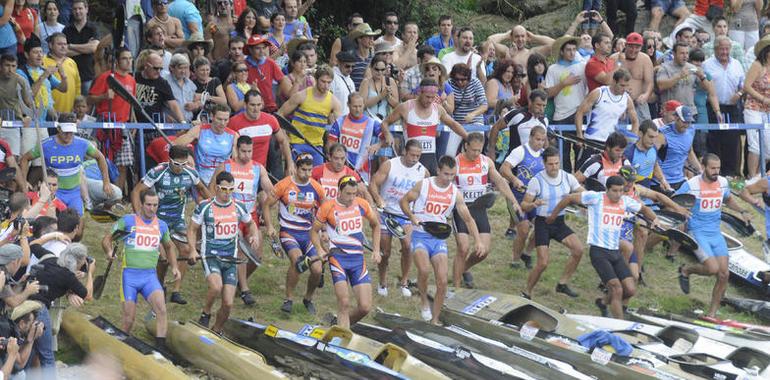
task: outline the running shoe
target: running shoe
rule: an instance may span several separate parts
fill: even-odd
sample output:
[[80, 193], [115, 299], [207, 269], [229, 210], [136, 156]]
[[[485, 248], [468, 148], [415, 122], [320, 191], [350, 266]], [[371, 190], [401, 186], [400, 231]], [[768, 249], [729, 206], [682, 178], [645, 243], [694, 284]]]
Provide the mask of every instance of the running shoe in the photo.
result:
[[240, 298], [241, 298], [245, 305], [250, 306], [254, 305], [256, 302], [253, 297], [250, 291], [245, 291], [240, 294]]
[[514, 229], [508, 228], [505, 232], [504, 236], [505, 236], [506, 239], [511, 240], [515, 239], [516, 235], [516, 230]]
[[311, 300], [303, 299], [303, 304], [307, 310], [309, 314], [314, 315], [316, 314], [316, 309], [312, 301]]
[[280, 309], [282, 311], [286, 313], [292, 313], [293, 301], [289, 299], [285, 299]]
[[596, 298], [595, 303], [595, 304], [600, 311], [602, 317], [610, 317], [610, 316], [607, 305], [603, 304], [602, 298]]
[[211, 314], [208, 314], [204, 312], [202, 312], [199, 318], [198, 323], [203, 326], [207, 328], [208, 328], [210, 322]]
[[383, 287], [378, 285], [377, 289], [377, 293], [381, 296], [383, 297], [387, 297], [388, 295], [388, 289], [387, 287]]
[[424, 321], [428, 322], [432, 320], [432, 313], [430, 308], [425, 308], [421, 309], [421, 317]]
[[175, 303], [182, 305], [186, 305], [188, 303], [186, 299], [184, 298], [180, 292], [172, 292], [170, 299], [170, 302]]
[[412, 297], [412, 293], [408, 286], [402, 285], [401, 287], [400, 285], [401, 295], [404, 297]]
[[475, 288], [475, 286], [472, 273], [468, 271], [467, 271], [462, 274], [463, 283], [463, 287], [468, 288], [466, 289], [471, 289]]
[[531, 269], [533, 268], [532, 263], [532, 259], [531, 255], [527, 254], [522, 254], [521, 256], [521, 260], [523, 261], [525, 266], [527, 269]]
[[684, 275], [683, 271], [684, 265], [685, 264], [683, 264], [679, 266], [678, 271], [678, 275], [679, 283], [680, 287], [684, 294], [689, 294], [690, 292], [690, 286], [689, 277]]
[[521, 297], [527, 299], [527, 300], [531, 300], [531, 296], [523, 291], [520, 294]]
[[576, 298], [580, 296], [575, 292], [566, 284], [557, 284], [555, 291], [558, 293], [562, 293], [569, 296], [569, 297]]

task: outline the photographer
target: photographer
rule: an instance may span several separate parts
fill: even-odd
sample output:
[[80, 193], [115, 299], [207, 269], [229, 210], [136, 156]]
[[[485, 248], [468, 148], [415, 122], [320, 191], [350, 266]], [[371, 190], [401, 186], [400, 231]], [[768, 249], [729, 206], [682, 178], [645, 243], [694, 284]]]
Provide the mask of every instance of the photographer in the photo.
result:
[[[29, 207], [29, 200], [25, 194], [20, 192], [11, 194], [8, 204], [8, 215], [3, 217], [2, 222], [0, 222], [0, 246], [18, 241], [19, 234], [26, 224], [25, 217], [25, 212]], [[25, 261], [22, 266], [27, 264]]]
[[[53, 329], [49, 309], [54, 301], [66, 295], [71, 305], [78, 307], [82, 306], [85, 301], [91, 298], [95, 265], [94, 260], [88, 256], [87, 247], [79, 243], [72, 243], [57, 256], [51, 253], [41, 257], [39, 263], [31, 267], [28, 280], [39, 280], [41, 289], [40, 293], [30, 296], [32, 300], [39, 301], [44, 306], [38, 312], [38, 320], [44, 324], [45, 328], [40, 339], [35, 344], [33, 353], [39, 356], [42, 367], [46, 370], [55, 370], [55, 360], [53, 346]], [[85, 285], [80, 282], [79, 277], [85, 277]], [[84, 275], [79, 273], [85, 271]]]
[[[33, 254], [29, 261], [30, 267], [37, 263], [43, 255], [50, 253], [58, 257], [63, 250], [67, 248], [71, 241], [75, 240], [79, 233], [80, 217], [74, 209], [68, 208], [58, 213], [58, 217], [55, 221], [56, 225], [56, 230], [52, 231], [52, 222], [53, 218], [45, 217], [37, 217], [35, 224], [35, 240], [31, 243], [31, 247]], [[40, 249], [41, 246], [44, 250]]]
[[6, 283], [6, 280], [11, 278], [11, 275], [17, 272], [22, 266], [23, 259], [29, 260], [29, 249], [25, 255], [23, 248], [18, 245], [11, 244], [0, 245], [0, 284], [5, 284], [0, 291], [0, 311], [5, 307], [16, 307], [29, 298], [32, 294], [37, 294], [40, 288], [38, 282], [34, 280], [26, 281], [23, 287], [21, 285], [17, 286], [18, 291], [15, 291], [10, 284]]
[[[33, 361], [29, 360], [33, 357], [35, 347], [48, 330], [40, 319], [40, 311], [45, 309], [39, 302], [33, 301], [26, 301], [21, 304], [12, 310], [10, 317], [15, 326], [15, 336], [19, 343], [19, 349], [16, 361], [17, 368], [21, 368], [26, 369], [30, 368]], [[43, 379], [55, 379], [55, 361], [52, 366], [47, 367], [43, 364], [43, 359], [41, 356], [40, 361], [44, 372]], [[17, 373], [12, 377], [22, 379], [26, 378], [26, 374]]]

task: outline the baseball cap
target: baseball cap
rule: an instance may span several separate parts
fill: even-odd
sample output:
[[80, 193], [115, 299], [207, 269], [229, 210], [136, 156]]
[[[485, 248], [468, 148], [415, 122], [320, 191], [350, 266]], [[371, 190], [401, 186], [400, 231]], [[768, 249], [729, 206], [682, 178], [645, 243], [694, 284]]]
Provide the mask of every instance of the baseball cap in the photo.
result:
[[68, 123], [64, 122], [66, 123], [57, 123], [57, 125], [61, 130], [63, 132], [67, 132], [76, 133], [77, 131], [77, 124], [75, 123]]
[[337, 52], [336, 57], [339, 62], [345, 62], [347, 63], [356, 62], [357, 60], [353, 53], [352, 53], [348, 51], [342, 51], [338, 53]]
[[670, 100], [664, 103], [664, 110], [667, 112], [673, 112], [679, 107], [683, 105], [679, 102], [680, 101], [675, 100]]
[[626, 38], [626, 44], [629, 45], [643, 45], [643, 38], [639, 33], [633, 32], [629, 34], [628, 34]]
[[680, 120], [687, 122], [693, 122], [694, 120], [693, 114], [691, 109], [687, 106], [682, 105], [678, 107], [677, 107], [675, 111], [676, 115], [680, 118]]

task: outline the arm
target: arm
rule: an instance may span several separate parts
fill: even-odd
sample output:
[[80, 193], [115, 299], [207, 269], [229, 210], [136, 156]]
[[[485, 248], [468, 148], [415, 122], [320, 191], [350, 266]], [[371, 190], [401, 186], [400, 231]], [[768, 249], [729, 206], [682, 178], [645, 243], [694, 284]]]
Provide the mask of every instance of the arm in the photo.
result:
[[380, 223], [378, 215], [375, 211], [370, 209], [370, 212], [365, 215], [366, 218], [369, 222], [371, 228], [372, 234], [372, 258], [375, 263], [379, 263], [381, 259], [380, 252], [380, 246], [381, 234], [379, 233], [380, 229]]
[[227, 86], [225, 90], [225, 96], [228, 104], [232, 110], [240, 110], [244, 108], [245, 104], [245, 97], [243, 100], [239, 100], [234, 90], [231, 86]]
[[506, 180], [497, 170], [494, 166], [493, 160], [490, 167], [489, 174], [493, 182], [497, 188], [513, 205], [514, 209], [521, 208], [519, 204], [511, 190]]
[[638, 194], [642, 197], [648, 198], [661, 205], [665, 208], [672, 210], [680, 214], [685, 215], [689, 215], [689, 210], [686, 209], [672, 201], [669, 197], [659, 192], [653, 191], [638, 185], [636, 187]]
[[681, 70], [678, 74], [673, 76], [669, 78], [657, 78], [656, 80], [658, 89], [662, 91], [670, 89], [676, 86], [679, 81], [685, 78], [688, 74], [686, 70]]
[[700, 172], [704, 171], [703, 170], [697, 157], [695, 154], [693, 149], [691, 148], [688, 154], [688, 159], [691, 165], [695, 168]]
[[99, 167], [102, 176], [102, 180], [105, 193], [111, 196], [112, 191], [107, 162], [105, 156], [97, 149], [93, 154], [89, 154], [90, 157], [95, 158]]
[[12, 337], [8, 339], [6, 350], [7, 354], [5, 361], [0, 369], [2, 373], [4, 379], [9, 379], [14, 366], [19, 357], [19, 346], [16, 338]]
[[211, 95], [210, 93], [209, 100], [212, 102], [216, 104], [227, 104], [226, 94], [225, 94], [223, 86], [220, 83], [215, 89], [215, 94], [217, 95]]
[[582, 11], [577, 14], [575, 18], [566, 31], [564, 35], [574, 36], [576, 35], [577, 27], [582, 23], [586, 21], [586, 11]]
[[193, 21], [189, 22], [187, 22], [188, 31], [189, 30], [191, 35], [194, 35], [198, 33], [199, 31], [197, 22]]
[[453, 131], [459, 135], [463, 140], [467, 137], [467, 133], [461, 124], [460, 124], [452, 118], [449, 115], [443, 108], [438, 108], [440, 115], [440, 121], [449, 127]]
[[340, 38], [336, 38], [333, 43], [331, 47], [329, 59], [329, 64], [332, 66], [337, 66], [338, 62], [337, 61], [336, 56], [341, 50], [341, 40]]
[[491, 35], [486, 39], [493, 43], [495, 47], [496, 53], [505, 52], [505, 56], [506, 58], [510, 57], [510, 50], [507, 46], [503, 44], [503, 41], [511, 41], [511, 30], [508, 31]]
[[753, 88], [753, 84], [756, 79], [760, 76], [762, 69], [761, 64], [756, 60], [750, 67], [746, 74], [743, 89], [744, 92], [754, 98], [763, 103], [768, 100], [765, 97]]
[[390, 132], [390, 125], [402, 119], [402, 115], [404, 110], [406, 106], [406, 103], [402, 103], [393, 109], [393, 111], [383, 120], [381, 124], [380, 129], [385, 136], [390, 136], [392, 142], [392, 136]]
[[380, 186], [384, 183], [387, 178], [389, 174], [391, 163], [390, 165], [390, 161], [386, 161], [386, 162], [382, 164], [372, 178], [369, 184], [369, 191], [373, 200], [374, 205], [379, 208], [383, 208], [385, 206], [385, 202], [380, 193]]
[[[410, 189], [404, 197], [400, 199], [399, 204], [400, 207], [405, 216], [415, 225], [419, 225], [420, 222], [412, 211], [410, 204], [416, 200], [419, 196], [420, 190], [422, 186], [422, 181], [419, 181]], [[462, 200], [458, 203], [465, 203]]]
[[[289, 96], [292, 97], [297, 94], [292, 95], [290, 91], [291, 89], [291, 84], [288, 78], [288, 76], [284, 76], [279, 82], [278, 86], [279, 94], [285, 94], [285, 96]], [[304, 92], [300, 92], [303, 93], [304, 95]]]
[[632, 130], [630, 131], [637, 135], [639, 134], [639, 123], [637, 114], [635, 108], [634, 101], [629, 95], [627, 102], [627, 113], [631, 120]]
[[397, 84], [395, 80], [386, 79], [387, 87], [388, 85], [389, 90], [387, 94], [387, 101], [391, 108], [396, 107], [399, 103], [399, 99], [398, 95], [399, 93]]
[[598, 99], [599, 95], [599, 89], [597, 88], [590, 92], [586, 98], [580, 105], [577, 110], [575, 114], [575, 118], [576, 134], [578, 138], [583, 139], [583, 119], [584, 115], [589, 113], [594, 105]]
[[767, 181], [761, 178], [760, 180], [750, 184], [746, 185], [740, 192], [739, 197], [748, 203], [758, 207], [763, 208], [764, 206], [764, 201], [753, 196], [753, 194], [762, 194], [767, 192], [768, 188]]
[[554, 221], [559, 214], [563, 209], [572, 204], [581, 204], [581, 193], [574, 193], [568, 195], [561, 199], [559, 203], [555, 207], [552, 211], [551, 215], [549, 216], [547, 220]]
[[487, 149], [487, 156], [494, 160], [496, 156], [496, 145], [498, 138], [499, 132], [506, 126], [505, 117], [500, 117], [492, 126], [489, 132], [488, 144]]
[[[305, 91], [293, 94], [280, 108], [277, 113], [285, 118], [296, 110], [296, 109], [302, 102], [305, 97]], [[288, 80], [285, 78], [287, 81], [288, 84]]]
[[538, 206], [537, 200], [535, 200], [535, 196], [529, 193], [526, 193], [521, 203], [520, 204], [521, 209], [525, 212], [529, 212], [534, 209]]
[[316, 219], [313, 223], [311, 228], [310, 235], [311, 241], [316, 248], [319, 257], [323, 260], [328, 253], [326, 251], [323, 246], [321, 242], [320, 236], [319, 234], [324, 225]]
[[173, 145], [180, 146], [186, 146], [192, 143], [197, 140], [200, 134], [200, 125], [195, 125], [186, 132], [176, 138], [172, 143]]
[[[199, 181], [197, 185], [196, 184], [196, 188], [200, 194], [201, 194], [203, 199], [209, 199], [213, 197], [214, 196], [214, 192], [212, 191], [210, 192], [203, 182], [204, 181]], [[213, 184], [216, 181], [212, 181]], [[211, 177], [214, 178], [216, 177]]]
[[670, 190], [671, 188], [670, 184], [666, 180], [658, 161], [657, 160], [653, 169], [653, 176], [661, 185], [661, 187], [665, 190]]
[[2, 15], [0, 15], [0, 26], [3, 26], [7, 24], [10, 20], [12, 16], [12, 11], [16, 2], [13, 0], [6, 0], [5, 3], [4, 7], [4, 11]]
[[99, 44], [99, 40], [95, 38], [84, 44], [68, 44], [69, 48], [68, 51], [67, 56], [71, 57], [83, 54], [94, 54], [96, 51]]
[[131, 193], [131, 201], [133, 209], [135, 213], [139, 212], [141, 204], [140, 199], [140, 193], [148, 189], [147, 185], [142, 181], [140, 180], [138, 184], [136, 185]]
[[485, 85], [485, 89], [488, 107], [495, 108], [498, 100], [498, 94], [499, 86], [497, 80], [488, 80]]
[[701, 87], [707, 91], [707, 96], [709, 103], [717, 116], [718, 122], [723, 122], [722, 118], [719, 102], [713, 82], [704, 78], [701, 82]]
[[[222, 162], [215, 170], [211, 178], [216, 178], [220, 173], [224, 171], [224, 165]], [[215, 193], [216, 189], [216, 181], [211, 181], [211, 182], [208, 187], [209, 192], [211, 193]]]
[[278, 143], [284, 160], [286, 172], [287, 175], [292, 175], [295, 171], [295, 165], [293, 161], [290, 148], [289, 139], [284, 130], [280, 129], [273, 135]]
[[173, 32], [168, 34], [165, 39], [165, 45], [172, 50], [179, 47], [183, 45], [184, 39], [184, 34], [180, 20], [176, 18], [172, 18], [173, 26]]
[[198, 258], [199, 254], [196, 247], [197, 245], [197, 231], [200, 230], [200, 225], [195, 222], [191, 220], [187, 230], [187, 234], [188, 244], [190, 251], [189, 260], [194, 260]]
[[[278, 202], [278, 200], [273, 191], [267, 193], [265, 200], [262, 205], [262, 214], [267, 216], [271, 215], [271, 209], [274, 204]], [[265, 217], [264, 220], [265, 225], [265, 229], [268, 235], [273, 239], [275, 239], [277, 235], [275, 230], [273, 226], [272, 217]]]
[[458, 191], [456, 195], [455, 207], [458, 213], [468, 228], [476, 243], [476, 256], [485, 257], [488, 252], [482, 241], [476, 224], [467, 206], [464, 202], [461, 192]]
[[545, 89], [549, 98], [556, 97], [564, 88], [580, 83], [581, 77], [571, 74], [566, 77], [553, 86]]

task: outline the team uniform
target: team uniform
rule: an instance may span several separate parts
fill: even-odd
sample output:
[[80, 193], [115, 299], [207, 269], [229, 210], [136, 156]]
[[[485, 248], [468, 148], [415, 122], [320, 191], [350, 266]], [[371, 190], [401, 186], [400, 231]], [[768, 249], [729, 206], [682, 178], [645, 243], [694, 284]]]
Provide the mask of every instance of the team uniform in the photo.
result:
[[339, 118], [328, 130], [328, 140], [341, 143], [347, 149], [347, 160], [368, 180], [370, 170], [367, 149], [372, 143], [375, 136], [379, 136], [381, 132], [380, 123], [364, 114], [360, 119], [355, 119], [349, 114]]
[[[42, 142], [42, 152], [45, 159], [46, 167], [53, 169], [57, 173], [58, 179], [58, 188], [56, 192], [56, 197], [63, 202], [70, 208], [75, 209], [81, 217], [83, 213], [83, 203], [80, 190], [80, 173], [81, 167], [87, 156], [95, 156], [98, 151], [95, 146], [85, 139], [75, 136], [70, 144], [66, 145], [59, 144], [54, 136], [46, 138]], [[41, 157], [40, 146], [35, 146], [30, 152], [33, 159]]]
[[[234, 185], [235, 189], [232, 195], [233, 199], [243, 204], [246, 209], [249, 213], [252, 220], [258, 223], [259, 217], [257, 210], [257, 197], [260, 187], [261, 166], [253, 160], [246, 164], [241, 164], [236, 161], [231, 159], [224, 162], [224, 171], [232, 174], [234, 179]], [[241, 224], [240, 229], [243, 234], [247, 234], [247, 224]]]
[[430, 116], [426, 118], [422, 118], [418, 116], [415, 109], [416, 105], [416, 99], [411, 99], [406, 102], [407, 108], [407, 114], [404, 131], [405, 137], [407, 141], [413, 139], [418, 141], [422, 149], [420, 161], [428, 170], [434, 176], [437, 172], [438, 168], [436, 138], [440, 121], [440, 113], [437, 105], [432, 103], [430, 106], [431, 112]]
[[121, 280], [121, 300], [125, 302], [136, 302], [139, 292], [147, 300], [153, 292], [163, 289], [158, 279], [156, 269], [159, 257], [160, 244], [170, 242], [169, 228], [165, 222], [155, 217], [151, 220], [144, 220], [141, 216], [134, 214], [124, 216], [113, 225], [112, 232], [121, 231], [131, 232], [124, 239], [124, 253], [122, 261], [123, 270]]
[[[416, 183], [424, 179], [427, 172], [427, 169], [420, 162], [411, 167], [406, 167], [402, 162], [400, 157], [390, 158], [390, 171], [388, 176], [380, 189], [380, 194], [384, 201], [385, 205], [384, 210], [391, 214], [403, 216], [403, 218], [392, 218], [402, 226], [412, 224], [405, 216], [399, 205], [400, 200], [413, 188]], [[390, 231], [386, 227], [384, 214], [380, 214], [381, 232], [390, 235]]]
[[630, 165], [630, 162], [624, 157], [616, 162], [612, 162], [606, 154], [606, 152], [602, 152], [593, 155], [586, 161], [581, 166], [579, 170], [586, 178], [594, 178], [599, 181], [602, 185], [606, 185], [606, 182], [609, 177], [618, 175], [620, 168], [625, 165]]
[[646, 151], [640, 150], [636, 143], [628, 146], [624, 152], [624, 156], [636, 170], [637, 174], [636, 182], [641, 185], [647, 187], [651, 186], [655, 166], [658, 161], [658, 149], [654, 145]]
[[686, 179], [683, 170], [685, 164], [688, 159], [690, 151], [692, 147], [695, 134], [694, 128], [688, 128], [682, 133], [677, 132], [674, 125], [670, 124], [660, 129], [660, 133], [664, 135], [666, 140], [666, 145], [659, 150], [660, 162], [660, 166], [664, 176], [673, 189], [677, 189], [683, 184]]
[[323, 189], [324, 198], [331, 199], [336, 199], [339, 192], [338, 187], [338, 183], [341, 178], [347, 176], [353, 176], [359, 183], [361, 179], [357, 172], [350, 168], [345, 166], [343, 170], [339, 172], [335, 172], [331, 167], [331, 163], [324, 163], [324, 164], [314, 167], [311, 173], [311, 177], [320, 184]]
[[159, 199], [157, 214], [158, 218], [166, 223], [171, 231], [185, 235], [187, 229], [185, 213], [185, 206], [187, 202], [188, 193], [200, 182], [200, 177], [196, 170], [186, 166], [182, 167], [182, 171], [178, 174], [175, 173], [170, 169], [168, 161], [155, 167], [148, 171], [142, 181], [144, 185], [155, 190]]
[[305, 256], [312, 257], [317, 255], [316, 250], [310, 239], [310, 231], [314, 218], [315, 210], [320, 207], [324, 191], [319, 183], [312, 179], [305, 184], [296, 184], [292, 177], [287, 177], [276, 183], [273, 189], [273, 194], [279, 201], [279, 220], [280, 230], [279, 235], [283, 249], [287, 252], [293, 249], [299, 249]]
[[223, 133], [219, 134], [215, 133], [210, 125], [204, 125], [200, 127], [200, 132], [194, 152], [195, 164], [202, 181], [206, 184], [210, 183], [211, 179], [217, 167], [225, 161], [229, 159], [233, 150], [234, 142], [238, 135], [237, 133], [227, 128], [225, 128]]
[[373, 211], [366, 200], [356, 197], [350, 206], [344, 206], [336, 200], [326, 200], [318, 211], [316, 217], [318, 222], [323, 223], [329, 238], [329, 264], [334, 284], [344, 281], [348, 281], [352, 287], [362, 284], [371, 283], [370, 278], [363, 255], [364, 251], [363, 244], [365, 239], [364, 232], [364, 218], [372, 215]]
[[621, 96], [612, 94], [609, 86], [600, 86], [600, 94], [588, 118], [588, 122], [585, 131], [585, 138], [592, 141], [605, 142], [610, 134], [614, 132], [622, 115], [626, 113], [628, 104], [629, 96], [628, 92], [624, 92]]
[[[418, 198], [414, 201], [413, 206], [414, 214], [420, 222], [424, 222], [428, 221], [446, 223], [448, 218], [452, 213], [454, 209], [458, 191], [457, 187], [454, 183], [450, 183], [447, 187], [441, 188], [435, 184], [435, 177], [429, 177], [422, 181], [421, 187]], [[447, 254], [448, 250], [445, 241], [434, 237], [426, 232], [420, 225], [415, 226], [412, 234], [411, 247], [412, 252], [421, 249], [426, 251], [430, 258], [439, 254]]]
[[720, 229], [722, 204], [731, 196], [730, 189], [726, 178], [719, 176], [717, 181], [708, 184], [703, 178], [701, 174], [685, 181], [675, 194], [692, 194], [697, 198], [687, 225], [688, 229], [698, 244], [699, 248], [695, 253], [698, 260], [702, 262], [711, 257], [728, 257], [728, 248]]
[[621, 280], [632, 276], [629, 268], [619, 250], [620, 235], [623, 221], [626, 212], [638, 213], [641, 209], [641, 203], [625, 195], [616, 203], [611, 203], [605, 192], [586, 191], [581, 194], [581, 202], [588, 207], [588, 236], [587, 240], [591, 262], [603, 283], [613, 279]]
[[[323, 100], [319, 101], [315, 100], [313, 93], [317, 90], [313, 87], [307, 89], [305, 98], [301, 104], [295, 110], [291, 121], [298, 131], [304, 135], [313, 146], [318, 147], [322, 149], [323, 143], [323, 137], [328, 122], [328, 118], [332, 111], [333, 107], [333, 94], [328, 90]], [[290, 142], [295, 159], [300, 153], [308, 153], [313, 155], [313, 165], [319, 165], [323, 163], [323, 157], [310, 146], [305, 141], [298, 137], [290, 134]]]
[[[541, 156], [543, 149], [537, 151], [533, 151], [529, 144], [524, 144], [513, 149], [506, 158], [505, 161], [512, 165], [514, 174], [523, 184], [526, 188], [534, 176], [543, 171], [545, 167]], [[519, 203], [524, 199], [525, 192], [510, 187], [513, 193]], [[527, 220], [534, 220], [536, 214], [534, 210], [528, 212], [524, 215]]]
[[534, 229], [536, 246], [549, 246], [551, 239], [562, 241], [570, 235], [574, 233], [569, 226], [565, 223], [564, 216], [566, 211], [562, 210], [552, 225], [544, 222], [559, 202], [565, 197], [580, 187], [580, 185], [576, 178], [570, 173], [560, 170], [555, 178], [548, 176], [545, 169], [534, 176], [529, 182], [526, 193], [532, 195], [536, 199], [542, 199], [546, 204], [535, 207]]
[[[526, 109], [514, 109], [503, 116], [508, 130], [501, 131], [502, 136], [498, 138], [496, 146], [498, 152], [505, 152], [508, 156], [514, 148], [528, 143], [531, 131], [536, 126], [541, 126], [547, 130], [548, 126], [548, 119], [544, 117], [539, 118], [535, 116]], [[502, 143], [507, 133], [508, 144]], [[505, 157], [500, 157], [501, 160]]]
[[[470, 207], [470, 204], [474, 202], [477, 198], [484, 194], [487, 188], [489, 180], [489, 172], [490, 168], [494, 167], [494, 163], [491, 159], [484, 155], [480, 155], [473, 161], [467, 160], [463, 154], [456, 155], [456, 161], [458, 165], [458, 171], [455, 180], [457, 188], [462, 194], [464, 202], [469, 206], [469, 211], [477, 226], [479, 233], [491, 233], [491, 229], [487, 213], [486, 208], [482, 206], [478, 207]], [[453, 219], [457, 233], [469, 233], [468, 228], [460, 216], [456, 209], [453, 212]]]
[[231, 199], [226, 205], [219, 204], [215, 198], [199, 203], [192, 216], [192, 221], [201, 226], [201, 255], [206, 277], [214, 273], [219, 273], [224, 284], [237, 286], [237, 267], [235, 261], [237, 255], [239, 223], [247, 223], [251, 220], [251, 216], [243, 204]]

